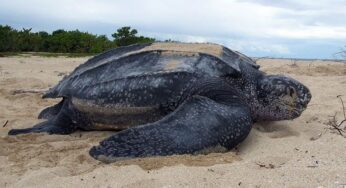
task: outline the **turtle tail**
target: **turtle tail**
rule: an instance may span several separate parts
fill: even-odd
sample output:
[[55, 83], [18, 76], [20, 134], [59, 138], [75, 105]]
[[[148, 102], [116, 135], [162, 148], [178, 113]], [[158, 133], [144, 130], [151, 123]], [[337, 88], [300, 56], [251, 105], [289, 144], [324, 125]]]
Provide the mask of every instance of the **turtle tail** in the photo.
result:
[[54, 105], [46, 108], [41, 111], [38, 116], [38, 119], [50, 119], [57, 115], [60, 112], [65, 100], [64, 98], [62, 101], [57, 104]]

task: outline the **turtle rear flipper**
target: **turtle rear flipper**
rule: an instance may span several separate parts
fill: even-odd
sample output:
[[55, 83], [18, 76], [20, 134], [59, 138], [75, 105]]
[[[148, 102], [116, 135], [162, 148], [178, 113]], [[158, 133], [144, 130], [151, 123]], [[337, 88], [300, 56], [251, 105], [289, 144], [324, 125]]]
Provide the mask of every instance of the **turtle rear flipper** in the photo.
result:
[[101, 142], [99, 146], [93, 147], [89, 152], [92, 157], [105, 162], [112, 162], [124, 159], [137, 157], [164, 156], [176, 154], [192, 154], [203, 151], [213, 151], [213, 149], [222, 147], [227, 150], [232, 148], [244, 140], [250, 131], [252, 122], [249, 110], [246, 106], [239, 103], [228, 105], [218, 103], [206, 97], [196, 96], [185, 102], [173, 112], [161, 120], [156, 122], [136, 127], [122, 131], [112, 136]]
[[37, 124], [30, 128], [20, 129], [13, 129], [8, 132], [8, 135], [15, 135], [20, 134], [35, 133], [46, 132], [50, 134], [69, 134], [73, 132], [77, 129], [76, 125], [73, 123], [71, 118], [73, 115], [74, 110], [68, 107], [69, 105], [67, 101], [65, 99], [65, 102], [57, 104], [55, 107], [57, 108], [56, 106], [61, 105], [60, 110], [55, 116], [53, 116], [47, 121], [42, 122]]
[[50, 134], [68, 134], [74, 131], [68, 127], [64, 127], [59, 125], [54, 124], [54, 121], [44, 121], [46, 122], [42, 122], [30, 128], [20, 129], [13, 129], [8, 132], [8, 135], [14, 135], [31, 133], [35, 133], [46, 132]]

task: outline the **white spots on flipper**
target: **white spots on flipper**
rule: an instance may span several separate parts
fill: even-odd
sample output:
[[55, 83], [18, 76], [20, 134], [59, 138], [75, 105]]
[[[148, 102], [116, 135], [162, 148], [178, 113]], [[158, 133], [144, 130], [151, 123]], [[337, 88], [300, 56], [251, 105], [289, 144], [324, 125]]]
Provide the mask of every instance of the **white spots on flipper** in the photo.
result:
[[[95, 153], [101, 153], [100, 155], [119, 157], [165, 155], [193, 153], [197, 151], [204, 152], [215, 152], [226, 151], [240, 142], [248, 133], [248, 127], [244, 129], [248, 125], [235, 123], [234, 120], [238, 120], [242, 113], [238, 113], [241, 108], [235, 110], [236, 107], [219, 104], [212, 100], [205, 97], [195, 96], [186, 101], [175, 111], [160, 121], [140, 127], [134, 128], [121, 132], [102, 142], [101, 145]], [[219, 110], [225, 111], [226, 116], [220, 115]]]

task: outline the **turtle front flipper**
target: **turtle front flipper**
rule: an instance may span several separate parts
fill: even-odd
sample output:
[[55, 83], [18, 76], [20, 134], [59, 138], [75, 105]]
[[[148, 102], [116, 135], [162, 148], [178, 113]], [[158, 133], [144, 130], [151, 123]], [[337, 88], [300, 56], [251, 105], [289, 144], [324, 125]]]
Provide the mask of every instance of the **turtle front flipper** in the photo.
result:
[[99, 146], [94, 147], [89, 151], [90, 155], [96, 159], [106, 162], [114, 162], [123, 159], [139, 157], [160, 156], [164, 156], [176, 154], [192, 154], [205, 151], [211, 152], [216, 148], [221, 148], [228, 150], [232, 148], [244, 140], [251, 130], [252, 122], [248, 107], [239, 103], [234, 103], [230, 105], [226, 105], [218, 103], [206, 97], [199, 96], [195, 96], [185, 102], [173, 112], [161, 120], [156, 122], [136, 127], [122, 131], [102, 141]]

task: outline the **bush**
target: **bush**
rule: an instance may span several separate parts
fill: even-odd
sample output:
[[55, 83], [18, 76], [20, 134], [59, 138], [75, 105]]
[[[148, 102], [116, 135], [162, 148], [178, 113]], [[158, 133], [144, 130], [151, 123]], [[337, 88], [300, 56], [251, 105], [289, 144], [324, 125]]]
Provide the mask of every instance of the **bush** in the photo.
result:
[[143, 43], [154, 42], [155, 40], [154, 38], [150, 38], [142, 36], [137, 36], [135, 35], [139, 32], [135, 29], [131, 29], [131, 27], [123, 27], [119, 29], [118, 29], [116, 33], [112, 34], [112, 36], [114, 39], [115, 44], [118, 46], [125, 46], [138, 43]]
[[118, 46], [124, 46], [137, 43], [153, 42], [155, 39], [142, 36], [136, 36], [138, 30], [127, 27], [123, 27], [117, 30], [117, 32], [113, 34], [114, 40], [112, 41], [107, 38], [106, 35], [96, 35], [86, 32], [82, 32], [78, 30], [70, 31], [66, 31], [62, 29], [55, 30], [50, 34], [44, 31], [32, 32], [31, 29], [27, 29], [23, 28], [22, 30], [18, 31], [9, 26], [4, 26], [0, 25], [0, 52], [48, 52], [71, 53], [99, 53]]

